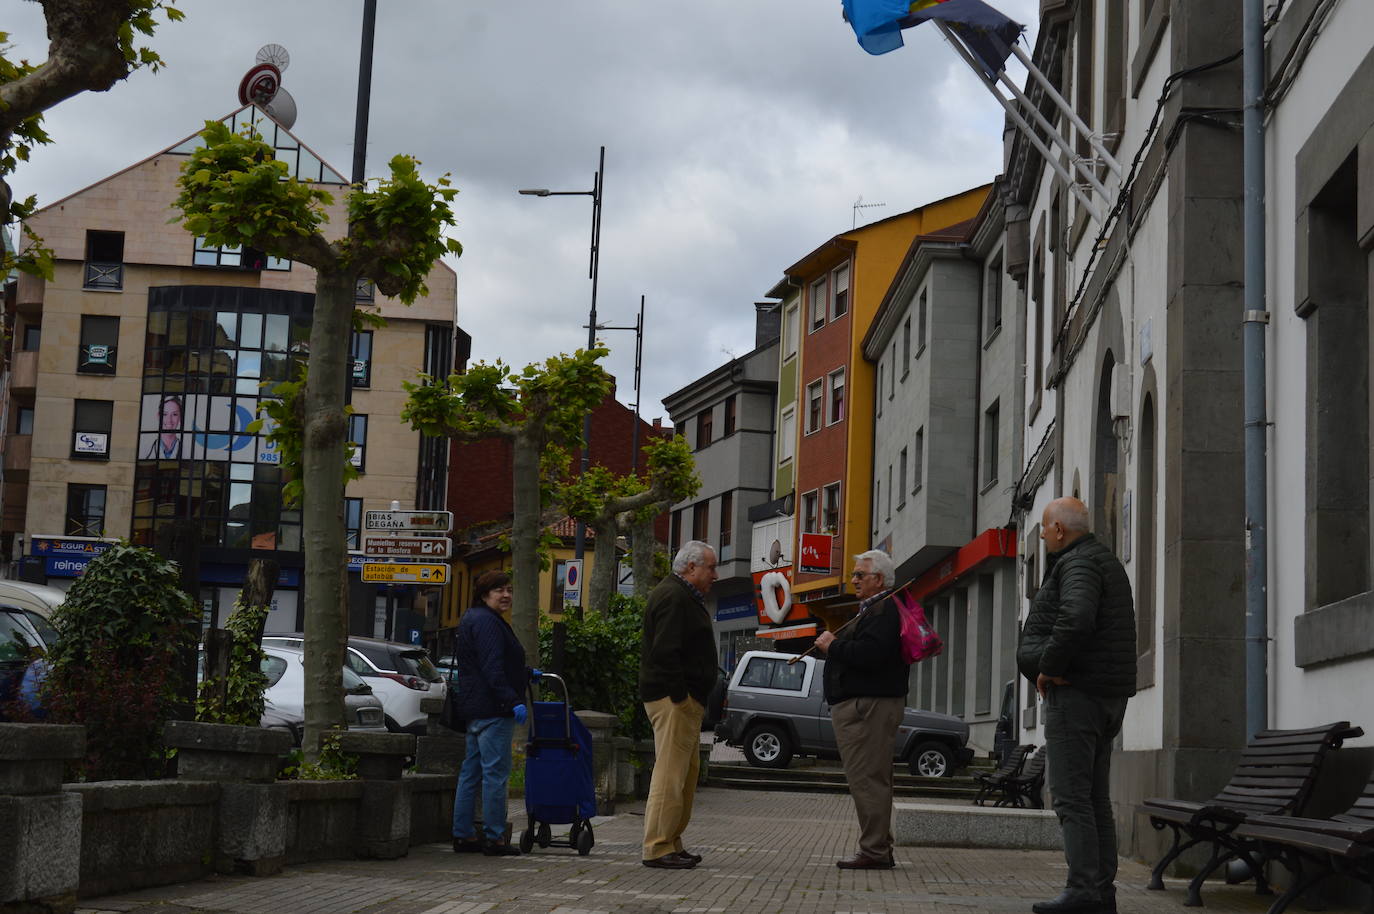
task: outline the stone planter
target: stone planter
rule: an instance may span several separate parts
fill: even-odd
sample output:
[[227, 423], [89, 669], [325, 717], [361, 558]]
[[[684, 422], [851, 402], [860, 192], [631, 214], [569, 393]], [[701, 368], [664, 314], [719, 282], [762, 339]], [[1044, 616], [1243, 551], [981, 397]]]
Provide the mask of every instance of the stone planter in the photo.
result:
[[402, 777], [406, 760], [416, 753], [416, 738], [409, 734], [346, 732], [338, 736], [340, 751], [358, 757], [357, 773], [364, 783], [357, 816], [354, 850], [358, 856], [367, 858], [394, 859], [407, 855], [410, 843], [411, 821], [411, 784]]
[[82, 799], [62, 791], [62, 771], [67, 762], [81, 757], [85, 750], [85, 727], [41, 724], [0, 724], [0, 846], [6, 849], [0, 856], [0, 910], [74, 911], [80, 877], [82, 822]]
[[178, 750], [178, 777], [186, 779], [213, 781], [272, 783], [275, 779], [279, 764], [277, 759], [291, 749], [291, 737], [283, 731], [256, 727], [186, 721], [168, 721], [164, 728], [164, 744]]

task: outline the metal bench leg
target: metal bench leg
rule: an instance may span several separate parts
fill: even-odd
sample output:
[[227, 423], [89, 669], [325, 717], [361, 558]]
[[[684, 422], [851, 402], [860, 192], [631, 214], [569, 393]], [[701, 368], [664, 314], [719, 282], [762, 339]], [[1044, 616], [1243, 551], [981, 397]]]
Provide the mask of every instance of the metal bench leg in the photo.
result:
[[1292, 902], [1296, 900], [1317, 883], [1333, 873], [1329, 870], [1318, 866], [1315, 872], [1309, 874], [1305, 872], [1304, 859], [1301, 854], [1293, 853], [1279, 857], [1284, 865], [1292, 874], [1291, 884], [1285, 892], [1278, 896], [1268, 910], [1267, 914], [1282, 914]]
[[1235, 856], [1234, 850], [1214, 840], [1213, 844], [1214, 848], [1212, 858], [1189, 883], [1187, 897], [1184, 902], [1184, 906], [1197, 907], [1203, 906], [1200, 891], [1207, 877], [1211, 875], [1220, 865]]
[[1195, 839], [1181, 846], [1182, 834], [1180, 827], [1173, 823], [1162, 823], [1152, 820], [1151, 824], [1158, 830], [1162, 830], [1166, 826], [1173, 830], [1173, 841], [1171, 847], [1154, 867], [1147, 888], [1151, 890], [1162, 891], [1165, 887], [1162, 877], [1168, 866], [1184, 851], [1200, 842], [1203, 839]]

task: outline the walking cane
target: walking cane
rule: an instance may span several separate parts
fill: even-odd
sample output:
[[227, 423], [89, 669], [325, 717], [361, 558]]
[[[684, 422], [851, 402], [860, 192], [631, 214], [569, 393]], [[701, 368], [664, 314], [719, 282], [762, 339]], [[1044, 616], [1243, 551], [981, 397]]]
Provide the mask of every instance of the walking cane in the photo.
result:
[[[816, 649], [814, 644], [800, 654], [794, 656], [788, 659], [787, 665], [792, 665], [802, 658], [811, 654]], [[856, 615], [844, 623], [833, 632], [836, 636], [860, 617], [857, 613]], [[890, 591], [881, 598], [885, 599], [896, 591]]]

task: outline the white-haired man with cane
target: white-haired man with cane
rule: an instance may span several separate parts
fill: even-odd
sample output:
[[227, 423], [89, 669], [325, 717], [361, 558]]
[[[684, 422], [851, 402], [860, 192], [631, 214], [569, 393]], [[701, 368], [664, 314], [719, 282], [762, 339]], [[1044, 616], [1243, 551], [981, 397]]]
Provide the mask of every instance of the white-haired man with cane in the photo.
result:
[[824, 675], [825, 697], [830, 706], [835, 736], [860, 825], [858, 854], [836, 862], [840, 869], [892, 869], [895, 865], [891, 824], [893, 808], [893, 744], [905, 710], [909, 667], [902, 655], [900, 643], [900, 612], [889, 594], [895, 583], [895, 567], [890, 555], [877, 549], [857, 554], [851, 577], [859, 604], [857, 617], [836, 633], [826, 631], [816, 636], [815, 649], [826, 656]]

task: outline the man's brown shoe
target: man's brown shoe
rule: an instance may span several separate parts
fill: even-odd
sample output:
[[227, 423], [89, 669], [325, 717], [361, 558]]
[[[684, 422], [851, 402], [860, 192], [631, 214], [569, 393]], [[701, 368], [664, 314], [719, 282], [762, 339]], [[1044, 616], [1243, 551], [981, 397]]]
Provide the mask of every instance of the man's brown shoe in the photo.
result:
[[642, 864], [647, 867], [669, 869], [690, 869], [696, 866], [696, 862], [688, 858], [680, 856], [676, 851], [657, 858], [649, 859], [643, 859]]
[[885, 859], [877, 859], [861, 854], [856, 854], [854, 857], [837, 861], [836, 866], [841, 869], [890, 869], [895, 868], [895, 861], [890, 855]]

